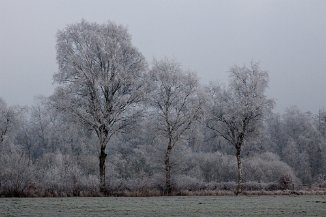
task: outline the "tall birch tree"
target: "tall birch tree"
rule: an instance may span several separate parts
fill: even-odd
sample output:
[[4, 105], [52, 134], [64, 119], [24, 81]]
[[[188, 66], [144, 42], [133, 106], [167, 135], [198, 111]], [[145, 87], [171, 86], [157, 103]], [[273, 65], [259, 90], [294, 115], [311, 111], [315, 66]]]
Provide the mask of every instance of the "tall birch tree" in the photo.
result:
[[202, 99], [200, 95], [198, 79], [193, 74], [183, 70], [179, 64], [174, 61], [167, 60], [155, 61], [150, 73], [150, 82], [153, 88], [149, 96], [150, 100], [151, 110], [155, 116], [157, 122], [156, 126], [158, 135], [160, 135], [166, 145], [164, 160], [165, 172], [165, 193], [169, 194], [172, 190], [171, 177], [171, 171], [172, 167], [171, 158], [171, 154], [174, 148], [184, 137], [192, 125], [200, 116]]
[[219, 86], [212, 86], [209, 88], [210, 98], [210, 103], [207, 122], [207, 126], [214, 131], [220, 136], [224, 138], [227, 142], [235, 147], [237, 163], [237, 183], [236, 194], [241, 193], [242, 175], [242, 171], [241, 152], [243, 145], [259, 134], [262, 127], [264, 115], [268, 112], [270, 112], [274, 102], [266, 97], [265, 93], [268, 83], [268, 73], [260, 68], [258, 64], [252, 62], [249, 67], [245, 66], [241, 67], [237, 66], [232, 67], [230, 71], [230, 82], [228, 88], [223, 88]]
[[105, 180], [105, 167], [107, 155], [106, 149], [111, 137], [115, 134], [124, 130], [134, 122], [140, 114], [140, 110], [138, 104], [142, 100], [144, 95], [143, 86], [143, 79], [146, 68], [145, 60], [143, 56], [131, 43], [131, 37], [126, 28], [110, 22], [103, 24], [90, 23], [83, 20], [75, 24], [69, 25], [64, 29], [59, 31], [57, 35], [57, 60], [59, 67], [59, 71], [54, 75], [54, 79], [58, 86], [56, 92], [52, 97], [55, 107], [60, 110], [69, 114], [81, 123], [94, 131], [98, 137], [99, 159], [100, 189], [103, 193], [106, 189]]

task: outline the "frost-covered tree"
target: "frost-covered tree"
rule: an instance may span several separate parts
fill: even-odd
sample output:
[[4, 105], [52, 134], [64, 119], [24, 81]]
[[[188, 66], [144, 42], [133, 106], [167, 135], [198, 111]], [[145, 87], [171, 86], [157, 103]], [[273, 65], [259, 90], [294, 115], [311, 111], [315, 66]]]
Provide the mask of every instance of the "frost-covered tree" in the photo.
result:
[[22, 120], [24, 116], [23, 109], [19, 107], [15, 106], [8, 106], [0, 97], [0, 193], [2, 192], [9, 195], [11, 194], [18, 195], [23, 192], [26, 188], [31, 179], [33, 167], [29, 164], [28, 160], [25, 155], [20, 149], [20, 147], [14, 144], [16, 136], [19, 131]]
[[266, 125], [265, 131], [264, 133], [267, 138], [264, 142], [265, 149], [271, 152], [277, 153], [282, 159], [283, 148], [284, 150], [285, 145], [287, 142], [286, 134], [283, 129], [283, 123], [281, 117], [281, 115], [279, 114], [270, 113], [266, 119], [265, 123]]
[[241, 67], [237, 66], [232, 67], [230, 71], [231, 73], [230, 77], [231, 79], [228, 88], [222, 88], [218, 86], [211, 86], [209, 89], [210, 98], [209, 113], [207, 121], [207, 126], [235, 147], [238, 171], [237, 175], [238, 179], [236, 194], [241, 192], [242, 175], [241, 152], [243, 144], [258, 134], [260, 129], [261, 129], [264, 116], [272, 108], [273, 102], [265, 96], [265, 92], [268, 82], [268, 76], [267, 72], [261, 69], [258, 64], [252, 63], [249, 67], [245, 66]]
[[7, 106], [7, 105], [0, 97], [0, 145], [3, 143], [8, 142], [8, 140], [13, 139], [13, 135], [17, 132], [18, 124], [20, 120], [21, 116], [21, 111], [22, 110], [17, 107]]
[[157, 132], [163, 139], [166, 146], [164, 159], [165, 173], [165, 193], [171, 193], [172, 189], [171, 180], [171, 170], [172, 166], [171, 161], [171, 153], [176, 144], [181, 141], [190, 127], [199, 117], [201, 110], [202, 97], [200, 95], [198, 80], [193, 74], [183, 70], [179, 64], [170, 60], [164, 60], [160, 61], [155, 61], [150, 73], [150, 81], [152, 88], [149, 97], [149, 101], [151, 106], [150, 110], [156, 118], [156, 124]]
[[313, 178], [318, 176], [322, 171], [322, 148], [323, 150], [322, 135], [318, 131], [318, 125], [319, 124], [315, 123], [314, 116], [309, 112], [302, 112], [296, 107], [289, 107], [283, 115], [282, 130], [285, 133], [287, 141], [285, 144], [285, 148], [282, 154], [284, 161], [294, 168], [297, 176], [301, 179], [304, 184], [311, 184]]
[[32, 182], [34, 173], [34, 166], [30, 164], [29, 160], [17, 145], [11, 144], [10, 146], [10, 150], [2, 151], [0, 155], [0, 194], [10, 195], [15, 196], [19, 196], [24, 193], [28, 187]]
[[80, 123], [92, 129], [96, 134], [98, 139], [99, 157], [100, 185], [101, 192], [105, 190], [105, 164], [107, 155], [106, 150], [107, 145], [111, 137], [115, 134], [124, 130], [134, 122], [140, 114], [140, 110], [138, 104], [143, 98], [144, 94], [143, 87], [143, 77], [146, 66], [145, 60], [143, 56], [131, 43], [131, 37], [125, 28], [110, 22], [102, 25], [81, 21], [82, 22], [67, 26], [64, 30], [59, 31], [57, 37], [57, 61], [59, 66], [59, 70], [54, 76], [54, 80], [59, 86], [52, 98], [56, 108], [70, 115], [80, 121]]

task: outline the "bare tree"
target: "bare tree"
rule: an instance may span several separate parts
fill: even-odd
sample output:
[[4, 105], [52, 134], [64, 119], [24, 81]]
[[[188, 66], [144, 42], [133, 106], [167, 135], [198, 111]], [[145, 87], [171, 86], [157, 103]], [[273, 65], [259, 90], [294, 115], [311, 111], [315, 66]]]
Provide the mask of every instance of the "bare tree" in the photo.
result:
[[180, 65], [174, 61], [166, 60], [161, 61], [155, 61], [150, 73], [152, 89], [150, 95], [150, 103], [152, 107], [152, 111], [157, 119], [157, 124], [158, 134], [163, 137], [167, 144], [166, 148], [164, 161], [165, 169], [165, 192], [169, 194], [172, 190], [171, 179], [171, 153], [176, 144], [182, 140], [185, 133], [189, 130], [192, 123], [199, 118], [199, 116], [201, 109], [201, 99], [199, 92], [199, 87], [197, 78], [192, 74], [181, 69]]
[[218, 86], [214, 86], [210, 87], [209, 91], [211, 98], [207, 126], [235, 147], [236, 153], [238, 172], [237, 171], [238, 183], [236, 193], [238, 195], [241, 191], [242, 176], [241, 153], [241, 149], [244, 143], [258, 134], [262, 126], [263, 117], [266, 112], [270, 111], [273, 105], [273, 101], [269, 99], [265, 96], [265, 92], [268, 82], [268, 74], [260, 68], [258, 64], [251, 63], [250, 67], [242, 66], [244, 67], [235, 66], [231, 68], [231, 80], [228, 88], [222, 88]]
[[124, 130], [134, 122], [140, 114], [140, 110], [138, 104], [143, 98], [144, 94], [143, 87], [143, 79], [146, 66], [145, 60], [143, 56], [131, 43], [131, 37], [125, 28], [110, 22], [106, 24], [101, 25], [94, 23], [89, 23], [83, 20], [79, 23], [67, 26], [64, 30], [58, 32], [57, 39], [57, 60], [59, 67], [59, 71], [54, 75], [54, 79], [59, 85], [56, 92], [52, 98], [56, 107], [60, 110], [70, 114], [86, 126], [90, 127], [97, 135], [100, 152], [99, 157], [100, 185], [100, 190], [105, 192], [105, 164], [107, 155], [106, 150], [107, 145], [111, 137], [115, 134]]

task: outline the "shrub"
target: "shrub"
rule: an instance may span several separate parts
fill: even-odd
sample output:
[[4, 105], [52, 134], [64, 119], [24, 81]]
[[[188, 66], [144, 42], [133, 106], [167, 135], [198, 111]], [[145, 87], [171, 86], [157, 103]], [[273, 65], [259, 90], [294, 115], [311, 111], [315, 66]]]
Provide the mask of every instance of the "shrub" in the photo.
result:
[[281, 190], [284, 190], [292, 188], [293, 182], [292, 177], [289, 175], [284, 175], [280, 177], [279, 182], [279, 186]]

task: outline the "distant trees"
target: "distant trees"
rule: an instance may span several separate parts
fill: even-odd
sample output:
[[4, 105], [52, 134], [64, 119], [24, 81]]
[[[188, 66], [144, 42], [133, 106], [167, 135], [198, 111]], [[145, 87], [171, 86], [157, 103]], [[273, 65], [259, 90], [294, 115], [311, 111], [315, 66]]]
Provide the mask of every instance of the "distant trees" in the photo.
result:
[[218, 86], [213, 86], [209, 89], [210, 99], [209, 115], [207, 121], [207, 127], [214, 131], [235, 147], [238, 171], [237, 175], [238, 179], [236, 194], [241, 192], [242, 175], [241, 150], [244, 143], [248, 141], [256, 135], [262, 126], [264, 115], [272, 109], [273, 102], [265, 96], [265, 92], [268, 82], [268, 74], [255, 63], [251, 63], [249, 67], [245, 66], [241, 67], [235, 66], [231, 68], [230, 83], [228, 88], [222, 88]]
[[[326, 112], [320, 111], [318, 115], [291, 107], [282, 114], [272, 113], [273, 101], [264, 95], [268, 84], [268, 74], [255, 63], [244, 67], [235, 66], [231, 68], [230, 82], [227, 88], [213, 83], [204, 92], [195, 74], [183, 69], [180, 64], [171, 59], [155, 60], [149, 70], [142, 54], [132, 45], [130, 36], [125, 28], [110, 22], [102, 25], [82, 21], [57, 32], [57, 59], [60, 70], [53, 76], [58, 88], [52, 96], [40, 98], [35, 105], [28, 107], [10, 106], [0, 99], [0, 196], [95, 196], [107, 191], [117, 193], [135, 192], [148, 195], [169, 194], [173, 191], [232, 190], [237, 194], [244, 190], [268, 190], [287, 189], [301, 183], [305, 185], [326, 186]], [[110, 174], [107, 180], [106, 173]]]
[[29, 161], [26, 156], [24, 152], [15, 143], [16, 138], [21, 126], [23, 118], [23, 112], [22, 108], [12, 106], [8, 106], [0, 97], [0, 190], [7, 192], [12, 192], [16, 195], [20, 195], [27, 186], [29, 181], [32, 180], [33, 167], [29, 167]]
[[283, 149], [281, 155], [283, 160], [295, 169], [297, 177], [298, 175], [304, 183], [311, 183], [314, 178], [318, 176], [317, 174], [322, 174], [322, 161], [323, 157], [322, 152], [324, 145], [322, 141], [322, 132], [319, 132], [318, 123], [316, 119], [312, 113], [306, 112], [307, 113], [302, 112], [296, 107], [290, 107], [285, 112], [282, 117], [282, 130], [285, 135], [283, 136], [285, 141]]
[[100, 25], [84, 21], [68, 26], [63, 30], [58, 32], [57, 39], [57, 59], [59, 66], [59, 71], [54, 75], [54, 79], [59, 86], [52, 98], [55, 107], [63, 112], [68, 113], [82, 124], [93, 130], [96, 134], [98, 139], [99, 153], [100, 190], [105, 192], [105, 164], [107, 155], [106, 151], [106, 147], [111, 137], [125, 129], [133, 123], [140, 116], [140, 110], [138, 104], [143, 98], [144, 94], [143, 87], [143, 76], [146, 66], [145, 60], [143, 56], [131, 43], [131, 38], [126, 29], [113, 23], [109, 23]]
[[155, 61], [150, 73], [150, 83], [152, 87], [149, 97], [149, 101], [151, 106], [151, 109], [157, 121], [156, 123], [157, 133], [164, 139], [164, 143], [166, 143], [166, 148], [164, 161], [165, 167], [165, 192], [169, 194], [172, 190], [171, 181], [171, 153], [176, 144], [181, 141], [186, 132], [189, 130], [192, 123], [200, 117], [202, 99], [200, 95], [198, 81], [194, 74], [183, 70], [178, 63], [170, 60], [164, 60], [160, 61]]
[[15, 134], [18, 130], [18, 126], [20, 119], [21, 113], [20, 109], [11, 106], [7, 106], [7, 105], [0, 97], [0, 145], [5, 142], [12, 138], [13, 134]]

